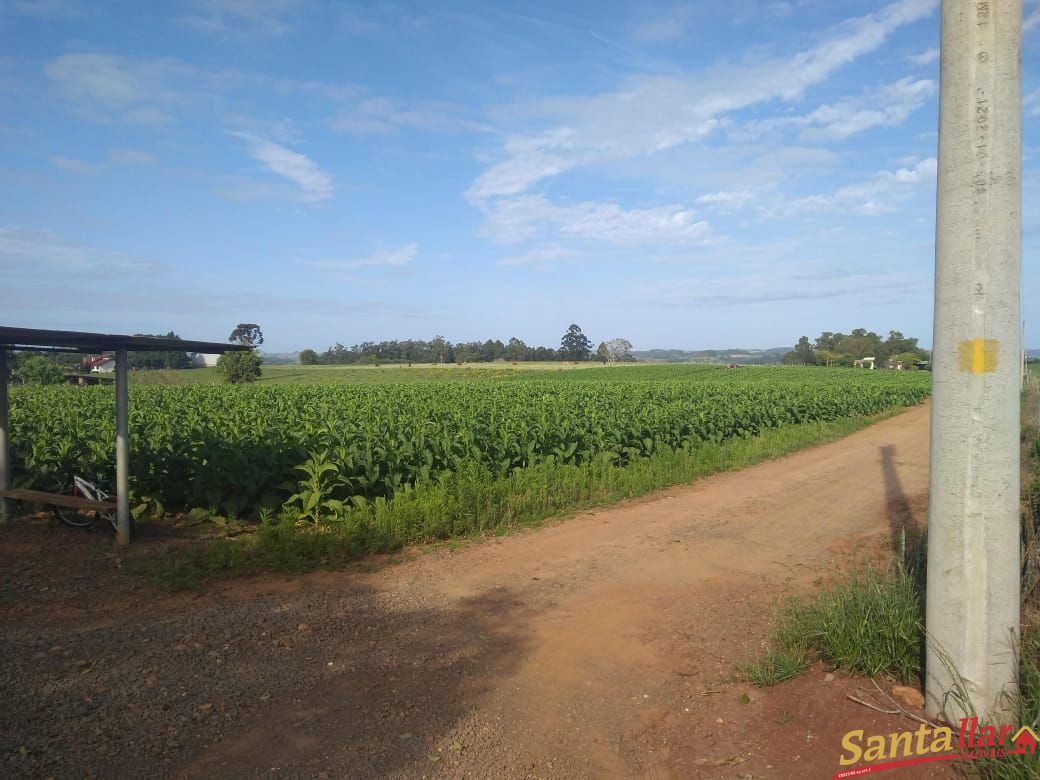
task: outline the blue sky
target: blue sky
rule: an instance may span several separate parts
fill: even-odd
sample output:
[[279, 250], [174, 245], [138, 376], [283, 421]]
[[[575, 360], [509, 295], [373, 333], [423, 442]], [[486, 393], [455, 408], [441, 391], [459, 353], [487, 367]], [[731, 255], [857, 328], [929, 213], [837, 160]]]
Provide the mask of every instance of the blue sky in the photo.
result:
[[[783, 346], [823, 330], [896, 329], [931, 341], [939, 0], [734, 0], [727, 2], [324, 3], [317, 0], [190, 0], [150, 3], [0, 0], [0, 272], [4, 277], [0, 324], [125, 332], [177, 332], [186, 337], [222, 339], [240, 321], [260, 322], [272, 352], [394, 338], [509, 339], [554, 346], [570, 322], [577, 322], [594, 341], [625, 336], [637, 347]], [[1040, 2], [1026, 0], [1023, 51], [1023, 312], [1039, 346], [1040, 151]]]

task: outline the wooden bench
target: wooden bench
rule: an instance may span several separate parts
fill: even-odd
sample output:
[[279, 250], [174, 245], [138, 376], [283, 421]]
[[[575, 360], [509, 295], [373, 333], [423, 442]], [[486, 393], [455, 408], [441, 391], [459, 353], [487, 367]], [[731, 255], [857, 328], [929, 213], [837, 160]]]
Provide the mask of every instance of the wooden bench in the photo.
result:
[[82, 497], [58, 494], [28, 489], [7, 489], [0, 491], [0, 498], [5, 498], [45, 505], [54, 505], [83, 510], [103, 512], [115, 512], [117, 506], [115, 501], [102, 501], [89, 499]]

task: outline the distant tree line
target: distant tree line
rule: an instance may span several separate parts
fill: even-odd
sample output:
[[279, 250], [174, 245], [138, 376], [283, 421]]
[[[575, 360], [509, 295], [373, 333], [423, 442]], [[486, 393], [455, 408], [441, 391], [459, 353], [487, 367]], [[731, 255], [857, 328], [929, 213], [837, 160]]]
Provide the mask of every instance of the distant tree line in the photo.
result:
[[537, 361], [584, 361], [595, 359], [610, 362], [632, 359], [628, 352], [632, 347], [625, 339], [614, 339], [601, 345], [601, 349], [594, 354], [591, 343], [577, 324], [572, 324], [561, 339], [560, 349], [542, 346], [530, 346], [515, 336], [504, 343], [500, 340], [493, 340], [452, 343], [441, 336], [436, 336], [431, 340], [395, 340], [376, 342], [363, 342], [347, 348], [340, 342], [320, 353], [312, 349], [304, 349], [299, 354], [300, 363], [304, 365], [337, 365], [391, 363], [472, 363], [502, 360], [512, 362]]
[[633, 352], [633, 359], [671, 363], [734, 364], [745, 365], [772, 365], [780, 363], [784, 354], [789, 351], [788, 348], [753, 349], [741, 348], [726, 349], [687, 350], [677, 349], [652, 349]]
[[887, 339], [882, 339], [877, 333], [860, 328], [848, 334], [824, 332], [811, 343], [807, 336], [801, 337], [794, 349], [783, 356], [782, 363], [790, 365], [852, 366], [856, 360], [873, 357], [878, 367], [885, 367], [889, 363], [900, 364], [908, 368], [915, 368], [918, 362], [928, 360], [929, 353], [919, 347], [917, 338], [906, 337], [898, 331], [890, 331]]
[[64, 381], [64, 376], [66, 367], [61, 359], [69, 357], [79, 357], [57, 353], [37, 353], [21, 352], [8, 352], [8, 377], [0, 377], [1, 381], [9, 381], [14, 384], [59, 384]]

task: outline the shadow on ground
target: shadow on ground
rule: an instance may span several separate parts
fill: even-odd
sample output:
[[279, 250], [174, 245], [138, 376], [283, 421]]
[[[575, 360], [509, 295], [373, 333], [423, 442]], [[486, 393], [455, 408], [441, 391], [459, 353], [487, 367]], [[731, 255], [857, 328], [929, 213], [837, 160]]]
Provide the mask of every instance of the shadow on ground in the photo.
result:
[[82, 626], [27, 619], [0, 625], [0, 701], [0, 774], [7, 776], [190, 777], [318, 776], [341, 777], [420, 776], [438, 767], [450, 768], [463, 752], [486, 738], [487, 727], [467, 718], [499, 676], [512, 671], [525, 651], [525, 632], [511, 591], [499, 588], [448, 608], [426, 595], [384, 595], [361, 584], [362, 576], [343, 573], [313, 590], [259, 593], [232, 601], [207, 596], [168, 615], [159, 610], [134, 620]]
[[916, 543], [923, 529], [919, 525], [909, 499], [904, 492], [898, 473], [898, 462], [896, 458], [896, 448], [890, 444], [879, 448], [881, 467], [886, 496], [886, 510], [889, 521], [889, 531], [893, 552], [901, 552], [906, 544]]

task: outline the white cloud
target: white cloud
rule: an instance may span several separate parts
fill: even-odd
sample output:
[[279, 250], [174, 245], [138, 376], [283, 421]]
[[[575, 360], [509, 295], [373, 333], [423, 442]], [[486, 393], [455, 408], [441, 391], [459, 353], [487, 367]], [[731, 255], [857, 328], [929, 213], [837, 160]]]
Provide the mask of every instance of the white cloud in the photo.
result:
[[668, 13], [653, 19], [642, 22], [633, 29], [632, 36], [637, 41], [652, 43], [675, 41], [683, 37], [686, 32], [686, 27], [692, 17], [694, 8], [689, 4], [679, 4], [672, 7]]
[[289, 180], [299, 188], [303, 201], [315, 202], [331, 198], [335, 192], [332, 177], [321, 169], [309, 158], [284, 146], [247, 133], [233, 132], [230, 134], [248, 142], [250, 155], [263, 164], [271, 171]]
[[339, 13], [340, 28], [349, 35], [362, 38], [372, 38], [384, 33], [399, 40], [406, 35], [429, 32], [432, 17], [439, 17], [451, 21], [454, 25], [465, 24], [463, 18], [467, 14], [448, 11], [443, 4], [372, 2], [345, 2], [339, 0], [333, 5]]
[[809, 87], [825, 80], [837, 69], [880, 47], [894, 30], [932, 14], [939, 0], [899, 0], [873, 13], [842, 23], [814, 47], [789, 57], [770, 60], [758, 59], [754, 64], [726, 65], [683, 77], [648, 76], [631, 79], [617, 91], [589, 98], [565, 98], [541, 101], [534, 106], [535, 113], [556, 123], [553, 129], [513, 136], [504, 143], [504, 159], [489, 166], [466, 191], [472, 203], [525, 192], [540, 181], [580, 166], [646, 155], [703, 139], [725, 123], [728, 114], [768, 101], [794, 99]]
[[[466, 191], [466, 198], [486, 214], [485, 233], [499, 242], [512, 243], [527, 240], [570, 243], [596, 241], [621, 246], [696, 246], [720, 241], [706, 220], [682, 205], [627, 209], [618, 203], [588, 202], [564, 204], [550, 202], [546, 194], [534, 191], [538, 184], [579, 167], [604, 164], [650, 155], [703, 140], [732, 121], [729, 114], [765, 102], [798, 98], [807, 87], [824, 80], [844, 64], [881, 46], [895, 29], [930, 15], [938, 0], [900, 0], [872, 14], [840, 24], [816, 47], [783, 59], [719, 68], [686, 77], [642, 77], [629, 80], [619, 91], [594, 97], [540, 101], [534, 109], [556, 126], [536, 133], [515, 134], [505, 139], [501, 158], [489, 164]], [[863, 97], [823, 106], [800, 118], [777, 121], [799, 128], [807, 137], [839, 139], [875, 126], [899, 124], [935, 91], [931, 80], [905, 78]], [[826, 196], [814, 196], [788, 205], [778, 196], [763, 211], [840, 208], [868, 213], [881, 208], [883, 177], [870, 190], [850, 188]], [[759, 194], [753, 186], [702, 194], [700, 203], [720, 212], [734, 212], [754, 204]]]
[[880, 171], [870, 180], [842, 187], [827, 195], [814, 195], [792, 201], [784, 209], [789, 214], [798, 214], [831, 211], [869, 216], [890, 212], [897, 209], [899, 199], [906, 193], [906, 186], [929, 183], [934, 185], [937, 169], [936, 158], [926, 158], [909, 167], [900, 168], [895, 171]]
[[1023, 99], [1023, 109], [1027, 116], [1033, 117], [1040, 116], [1040, 88], [1026, 95]]
[[394, 132], [402, 128], [414, 128], [426, 131], [445, 132], [485, 130], [486, 126], [461, 118], [458, 107], [446, 102], [425, 101], [406, 108], [396, 101], [380, 97], [371, 97], [342, 112], [332, 124], [335, 129], [358, 134], [380, 134]]
[[808, 279], [798, 277], [795, 267], [777, 266], [771, 272], [748, 274], [733, 277], [681, 279], [646, 288], [642, 294], [649, 302], [657, 305], [683, 307], [735, 306], [768, 303], [816, 300], [849, 297], [859, 303], [885, 298], [918, 296], [929, 287], [929, 280], [925, 275], [907, 271], [889, 271], [877, 269], [869, 273], [842, 272], [838, 271], [811, 275]]
[[366, 8], [355, 4], [347, 4], [341, 9], [340, 20], [343, 28], [348, 34], [360, 37], [367, 37], [375, 35], [382, 31], [383, 27], [382, 23], [371, 16]]
[[109, 156], [110, 162], [122, 165], [151, 165], [157, 162], [156, 158], [150, 154], [139, 150], [131, 149], [120, 149], [112, 152]]
[[251, 179], [245, 179], [238, 177], [229, 177], [220, 183], [216, 193], [219, 197], [232, 202], [241, 203], [255, 203], [282, 200], [286, 197], [285, 188], [266, 181], [262, 182]]
[[800, 139], [808, 141], [841, 140], [875, 127], [900, 125], [915, 111], [937, 92], [937, 84], [933, 80], [906, 78], [881, 87], [861, 96], [848, 98], [829, 104], [822, 105], [806, 115], [765, 120], [749, 123], [733, 134], [738, 138], [743, 135], [755, 136], [765, 132], [788, 128], [800, 129]]
[[752, 208], [762, 219], [784, 218], [827, 213], [873, 216], [897, 210], [906, 196], [912, 193], [915, 185], [928, 184], [934, 185], [937, 167], [935, 158], [919, 159], [915, 157], [900, 161], [907, 163], [898, 169], [879, 171], [867, 180], [843, 186], [829, 193], [821, 193], [790, 199], [772, 185], [734, 190], [726, 190], [703, 195], [696, 199], [696, 203], [722, 213], [733, 213]]
[[940, 55], [940, 50], [936, 47], [932, 47], [918, 54], [906, 57], [908, 61], [915, 65], [921, 66], [925, 66], [937, 61]]
[[1040, 26], [1040, 7], [1028, 15], [1022, 22], [1022, 29], [1023, 33], [1028, 33]]
[[[203, 70], [174, 59], [145, 59], [93, 53], [73, 53], [60, 56], [45, 65], [45, 73], [59, 95], [65, 98], [72, 108], [89, 120], [107, 124], [115, 121], [167, 126], [193, 112], [198, 117], [204, 109], [210, 117], [216, 112], [223, 124], [283, 144], [294, 144], [300, 135], [291, 117], [258, 117], [230, 108], [246, 103], [258, 90], [285, 99], [301, 110], [305, 107], [333, 117], [328, 124], [334, 129], [357, 133], [386, 133], [409, 127], [430, 132], [489, 131], [488, 126], [466, 118], [457, 104], [441, 101], [421, 101], [411, 105], [369, 94], [365, 88], [355, 84], [281, 78], [234, 70]], [[0, 57], [0, 79], [6, 62]]]
[[172, 122], [170, 110], [185, 100], [181, 88], [196, 80], [198, 75], [194, 69], [174, 60], [144, 60], [105, 54], [77, 53], [62, 55], [46, 65], [45, 73], [61, 94], [68, 98], [78, 110], [94, 121], [109, 122], [114, 118], [137, 124], [156, 125]]
[[410, 264], [418, 254], [418, 244], [413, 242], [396, 247], [386, 248], [380, 247], [367, 256], [352, 261], [307, 261], [303, 264], [319, 271], [336, 272], [355, 270], [365, 267], [377, 266], [382, 267], [401, 267]]
[[524, 253], [499, 260], [498, 264], [506, 266], [536, 266], [543, 267], [548, 266], [556, 261], [568, 259], [578, 256], [578, 252], [563, 247], [558, 244], [553, 244], [535, 248]]
[[536, 138], [516, 137], [507, 140], [505, 146], [506, 160], [491, 166], [478, 177], [467, 191], [467, 197], [474, 202], [481, 202], [495, 196], [520, 194], [543, 179], [555, 176], [576, 166], [580, 162], [572, 156], [575, 147], [573, 130], [561, 128]]
[[49, 159], [54, 166], [60, 169], [71, 172], [85, 174], [92, 174], [97, 173], [102, 170], [102, 166], [76, 159], [57, 156], [51, 156]]
[[680, 39], [683, 35], [685, 26], [683, 21], [674, 17], [667, 17], [640, 24], [633, 32], [633, 37], [637, 40], [648, 42], [672, 41]]
[[678, 246], [701, 245], [714, 240], [707, 221], [698, 219], [693, 211], [678, 205], [627, 209], [615, 203], [590, 201], [564, 205], [553, 204], [541, 195], [522, 195], [517, 197], [497, 199], [486, 212], [487, 220], [484, 230], [494, 240], [504, 243], [515, 243], [527, 239], [550, 236], [554, 238], [598, 242], [619, 246]]
[[121, 253], [91, 248], [68, 243], [49, 232], [0, 227], [0, 268], [5, 274], [30, 275], [38, 274], [51, 275], [57, 271], [67, 274], [82, 273], [112, 275], [146, 271], [153, 268], [152, 264], [132, 259]]
[[13, 12], [26, 16], [50, 20], [71, 21], [81, 18], [89, 13], [89, 8], [86, 4], [76, 2], [72, 0], [12, 0], [5, 7]]
[[267, 87], [280, 94], [299, 96], [315, 97], [333, 102], [340, 102], [356, 98], [364, 92], [362, 87], [347, 83], [336, 83], [313, 80], [306, 80], [279, 78], [271, 80], [263, 77], [253, 79], [261, 85]]
[[703, 244], [709, 237], [709, 226], [707, 221], [697, 219], [693, 211], [675, 205], [641, 209], [625, 209], [614, 203], [587, 202], [567, 207], [558, 207], [561, 234], [616, 244], [640, 245], [647, 244]]
[[302, 12], [304, 3], [299, 0], [200, 0], [193, 3], [195, 11], [182, 17], [181, 21], [187, 25], [203, 32], [221, 34], [257, 34], [273, 36], [283, 35], [292, 29], [294, 17]]
[[157, 161], [155, 157], [143, 151], [131, 149], [119, 149], [111, 152], [105, 162], [90, 162], [77, 159], [54, 155], [49, 158], [52, 164], [57, 168], [74, 173], [89, 174], [97, 174], [112, 165], [134, 166], [155, 164]]
[[749, 206], [759, 197], [755, 191], [748, 189], [737, 190], [719, 191], [702, 195], [694, 201], [698, 204], [710, 206], [721, 212], [733, 212], [741, 210]]

